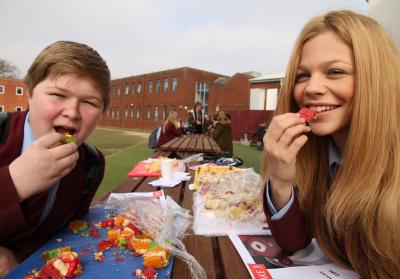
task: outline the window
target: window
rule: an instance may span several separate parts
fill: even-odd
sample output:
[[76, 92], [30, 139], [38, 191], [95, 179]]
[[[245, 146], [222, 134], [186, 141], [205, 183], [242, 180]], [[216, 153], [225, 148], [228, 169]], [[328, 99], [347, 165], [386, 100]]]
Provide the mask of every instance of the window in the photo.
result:
[[140, 96], [141, 92], [141, 83], [139, 80], [137, 87], [137, 95]]
[[128, 96], [129, 94], [129, 86], [130, 85], [126, 84], [125, 89], [125, 96]]
[[21, 87], [16, 87], [16, 95], [23, 95], [23, 88]]
[[119, 96], [121, 92], [120, 93], [121, 90], [120, 85], [117, 85], [117, 95]]
[[148, 83], [148, 95], [151, 95], [152, 94], [153, 86], [152, 80], [149, 80]]
[[125, 119], [128, 119], [129, 115], [129, 108], [127, 107], [125, 107], [124, 113], [125, 111], [124, 115]]
[[0, 112], [4, 112], [4, 106], [1, 106], [0, 104]]
[[134, 95], [135, 91], [135, 86], [134, 88], [135, 84], [133, 81], [131, 84], [131, 91], [132, 97]]
[[148, 106], [147, 109], [146, 119], [148, 120], [151, 119], [151, 106]]
[[164, 81], [164, 87], [163, 85], [164, 89], [165, 94], [168, 90], [169, 81], [168, 78], [165, 78]]
[[178, 78], [174, 77], [172, 79], [172, 91], [176, 91], [177, 87], [177, 79]]
[[157, 105], [154, 109], [154, 119], [157, 120], [158, 120], [159, 114], [159, 108]]
[[204, 110], [207, 115], [208, 107], [208, 85], [205, 81], [204, 83], [196, 82], [195, 91], [195, 102], [201, 102], [203, 105]]
[[136, 109], [136, 119], [140, 119], [140, 107], [136, 107], [135, 111]]
[[19, 112], [23, 111], [22, 110], [22, 107], [16, 107], [16, 111]]
[[159, 94], [160, 90], [160, 80], [156, 80], [156, 89], [155, 87], [156, 91], [156, 94]]
[[170, 109], [172, 111], [176, 111], [176, 107], [175, 106], [171, 106]]
[[162, 109], [162, 117], [164, 121], [167, 117], [167, 106], [163, 106]]
[[134, 108], [132, 107], [130, 111], [130, 119], [134, 119]]
[[0, 94], [4, 94], [5, 90], [5, 86], [4, 85], [0, 85]]
[[111, 110], [111, 119], [114, 119], [115, 115], [115, 112], [113, 107]]

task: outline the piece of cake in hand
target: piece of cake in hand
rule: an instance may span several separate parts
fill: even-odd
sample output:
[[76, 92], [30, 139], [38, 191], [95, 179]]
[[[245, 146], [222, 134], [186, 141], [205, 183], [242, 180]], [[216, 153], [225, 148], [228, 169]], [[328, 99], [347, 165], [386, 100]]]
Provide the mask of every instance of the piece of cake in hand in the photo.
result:
[[306, 121], [311, 121], [309, 120], [315, 119], [316, 115], [316, 111], [313, 109], [305, 108], [301, 108], [298, 113], [299, 113], [301, 118], [302, 118]]

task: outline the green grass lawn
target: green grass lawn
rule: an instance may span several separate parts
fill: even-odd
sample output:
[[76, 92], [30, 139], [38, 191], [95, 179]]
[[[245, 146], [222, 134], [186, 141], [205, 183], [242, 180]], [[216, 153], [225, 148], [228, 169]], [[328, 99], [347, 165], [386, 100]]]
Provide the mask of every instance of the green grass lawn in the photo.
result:
[[[89, 143], [95, 146], [102, 151], [105, 157], [106, 163], [105, 173], [103, 181], [94, 199], [97, 200], [107, 193], [111, 191], [119, 184], [125, 180], [129, 171], [140, 161], [148, 158], [153, 154], [154, 150], [147, 147], [148, 133], [136, 133], [132, 130], [120, 129], [115, 129], [97, 128], [88, 139]], [[254, 146], [247, 147], [243, 146], [238, 143], [234, 143], [234, 154], [243, 160], [245, 166], [252, 167], [255, 171], [259, 173], [260, 169], [261, 152], [257, 150]]]

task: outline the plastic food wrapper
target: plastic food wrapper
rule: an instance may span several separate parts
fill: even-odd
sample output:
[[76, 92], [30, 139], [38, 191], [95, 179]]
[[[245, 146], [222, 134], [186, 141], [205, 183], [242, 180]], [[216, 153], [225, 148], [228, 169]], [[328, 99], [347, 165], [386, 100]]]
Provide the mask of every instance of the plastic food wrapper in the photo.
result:
[[213, 235], [240, 234], [248, 234], [257, 235], [270, 234], [263, 209], [262, 190], [262, 179], [252, 168], [246, 169], [242, 169], [226, 166], [217, 166], [209, 165], [207, 166], [202, 166], [195, 175], [194, 187], [197, 191], [193, 194], [194, 202], [193, 206], [194, 216], [193, 230], [195, 234], [212, 236]]
[[206, 275], [205, 271], [193, 256], [188, 253], [182, 241], [188, 229], [192, 224], [192, 217], [188, 210], [184, 209], [169, 197], [165, 198], [163, 191], [144, 193], [124, 193], [120, 194], [112, 193], [104, 206], [108, 209], [114, 209], [121, 212], [126, 216], [135, 221], [139, 229], [145, 231], [156, 241], [158, 245], [166, 249], [171, 254], [183, 260], [188, 266], [194, 279], [205, 279]]

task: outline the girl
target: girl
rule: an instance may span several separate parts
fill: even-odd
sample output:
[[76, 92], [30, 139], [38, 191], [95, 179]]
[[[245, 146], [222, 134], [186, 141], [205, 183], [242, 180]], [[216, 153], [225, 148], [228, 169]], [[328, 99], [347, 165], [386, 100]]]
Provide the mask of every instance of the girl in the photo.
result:
[[178, 120], [177, 112], [175, 111], [170, 111], [168, 116], [166, 120], [164, 122], [162, 126], [162, 130], [158, 141], [157, 146], [160, 147], [164, 144], [172, 140], [173, 138], [182, 136], [181, 135], [181, 126], [179, 121]]
[[[265, 209], [273, 236], [283, 249], [293, 252], [308, 245], [311, 238], [315, 237], [323, 252], [335, 262], [352, 268], [364, 278], [400, 278], [400, 147], [400, 133], [398, 117], [400, 112], [400, 69], [399, 56], [393, 42], [381, 27], [371, 18], [349, 11], [334, 11], [322, 16], [314, 18], [303, 28], [292, 53], [276, 112], [264, 138], [265, 153], [264, 160], [264, 177], [268, 180], [265, 196]], [[309, 121], [308, 126], [297, 112], [303, 106], [317, 111], [316, 118]]]
[[233, 155], [232, 129], [230, 120], [227, 115], [224, 111], [219, 111], [216, 116], [215, 119], [214, 127], [212, 131], [212, 136], [214, 140], [215, 140], [222, 151], [228, 152]]

